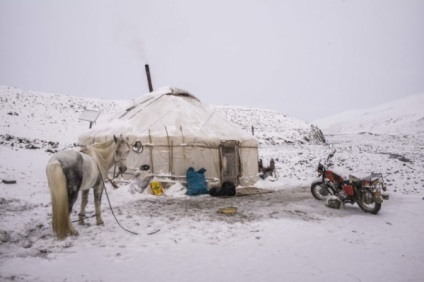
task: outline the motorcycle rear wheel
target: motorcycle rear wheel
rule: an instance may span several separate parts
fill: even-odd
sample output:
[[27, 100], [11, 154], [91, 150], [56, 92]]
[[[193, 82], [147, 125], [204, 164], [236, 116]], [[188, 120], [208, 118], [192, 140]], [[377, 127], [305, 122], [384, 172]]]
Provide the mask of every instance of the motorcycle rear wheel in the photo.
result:
[[335, 194], [335, 192], [334, 188], [322, 182], [317, 182], [311, 185], [311, 192], [314, 197], [315, 198], [319, 200], [325, 200], [330, 196]]
[[381, 208], [381, 203], [377, 203], [374, 198], [368, 190], [367, 190], [363, 192], [366, 193], [368, 193], [367, 197], [371, 197], [371, 199], [368, 204], [364, 202], [363, 197], [359, 196], [357, 202], [360, 208], [365, 212], [373, 214], [377, 214]]

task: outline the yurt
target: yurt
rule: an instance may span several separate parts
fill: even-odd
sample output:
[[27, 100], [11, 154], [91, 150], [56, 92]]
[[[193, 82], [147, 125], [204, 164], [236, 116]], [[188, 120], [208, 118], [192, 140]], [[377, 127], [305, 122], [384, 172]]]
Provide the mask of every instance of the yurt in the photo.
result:
[[193, 167], [196, 171], [202, 168], [206, 169], [205, 175], [208, 182], [218, 186], [225, 181], [230, 181], [237, 185], [247, 186], [252, 184], [257, 180], [258, 168], [258, 139], [226, 119], [212, 108], [204, 105], [193, 95], [183, 90], [170, 87], [165, 87], [136, 99], [130, 107], [112, 117], [109, 121], [95, 126], [79, 136], [78, 141], [81, 146], [105, 141], [119, 135], [129, 138], [129, 143], [136, 148], [129, 155], [127, 161], [129, 175], [144, 165], [149, 165], [151, 173], [155, 176], [184, 181], [188, 168]]

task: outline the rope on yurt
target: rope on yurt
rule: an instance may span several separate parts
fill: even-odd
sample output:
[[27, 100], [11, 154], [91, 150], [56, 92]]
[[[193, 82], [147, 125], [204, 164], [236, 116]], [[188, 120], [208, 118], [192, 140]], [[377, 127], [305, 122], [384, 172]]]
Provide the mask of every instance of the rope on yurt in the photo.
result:
[[[202, 126], [200, 127], [198, 131], [200, 132], [201, 129], [202, 131], [202, 129], [209, 121], [216, 112], [216, 110], [214, 110], [211, 114], [206, 120]], [[197, 135], [194, 139], [193, 144], [195, 144], [197, 139]]]
[[[131, 116], [127, 119], [131, 119], [132, 118], [140, 112], [151, 105], [153, 103], [164, 96], [166, 94], [162, 94], [148, 104], [141, 109], [136, 112]], [[146, 101], [144, 101], [146, 102], [150, 100], [150, 99]], [[144, 102], [142, 103], [141, 104], [145, 103]]]
[[180, 125], [180, 129], [182, 138], [183, 152], [183, 167], [186, 167], [186, 146], [185, 139], [183, 131], [182, 125]]
[[152, 149], [153, 151], [152, 140], [150, 128], [148, 132], [149, 134], [149, 140], [150, 144], [149, 148], [150, 154], [150, 165], [152, 173], [153, 175], [154, 173], [153, 158], [153, 154]]
[[168, 169], [170, 174], [172, 175], [172, 154], [171, 150], [170, 139], [168, 131], [166, 126], [164, 126], [166, 132], [167, 138], [168, 154]]

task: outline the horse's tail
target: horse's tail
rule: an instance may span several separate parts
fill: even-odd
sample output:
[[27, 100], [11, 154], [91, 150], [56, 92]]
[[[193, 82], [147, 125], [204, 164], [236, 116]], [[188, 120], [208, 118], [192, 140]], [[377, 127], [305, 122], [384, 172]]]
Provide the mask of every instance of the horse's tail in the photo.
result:
[[69, 225], [68, 200], [67, 190], [66, 179], [59, 161], [53, 161], [48, 163], [46, 171], [48, 182], [49, 190], [50, 188], [52, 207], [52, 224], [53, 230], [57, 235], [60, 240], [66, 238], [70, 230]]

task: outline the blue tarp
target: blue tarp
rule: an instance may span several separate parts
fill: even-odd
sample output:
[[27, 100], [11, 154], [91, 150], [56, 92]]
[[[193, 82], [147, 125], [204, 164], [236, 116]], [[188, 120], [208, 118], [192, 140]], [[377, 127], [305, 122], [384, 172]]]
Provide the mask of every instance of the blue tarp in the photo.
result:
[[206, 169], [202, 168], [200, 169], [196, 172], [193, 167], [191, 167], [187, 170], [186, 174], [187, 184], [187, 195], [196, 195], [207, 194], [208, 192], [206, 180], [204, 173], [206, 172]]

